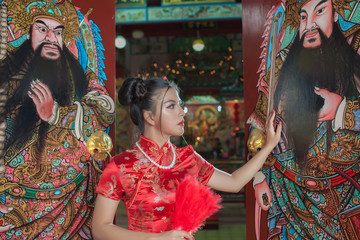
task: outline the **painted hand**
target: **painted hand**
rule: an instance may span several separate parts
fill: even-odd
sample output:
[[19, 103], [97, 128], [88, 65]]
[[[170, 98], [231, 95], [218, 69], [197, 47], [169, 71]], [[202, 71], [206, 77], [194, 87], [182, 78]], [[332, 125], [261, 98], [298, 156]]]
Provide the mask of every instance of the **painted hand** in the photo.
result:
[[14, 225], [10, 224], [9, 225], [1, 226], [0, 227], [0, 232], [5, 232], [15, 227]]
[[333, 120], [335, 117], [337, 109], [343, 99], [340, 95], [331, 92], [325, 89], [320, 89], [316, 87], [315, 88], [314, 92], [318, 95], [324, 99], [324, 105], [320, 110], [319, 117], [319, 121], [322, 121]]
[[[8, 213], [14, 209], [12, 207], [8, 207], [2, 204], [0, 204], [0, 212], [4, 213], [4, 214]], [[14, 225], [10, 224], [5, 226], [0, 226], [0, 232], [5, 232], [15, 227]]]
[[255, 197], [257, 202], [262, 209], [263, 210], [267, 211], [270, 207], [271, 206], [272, 198], [269, 187], [265, 179], [264, 181], [260, 183], [255, 185]]
[[48, 121], [52, 114], [52, 110], [54, 105], [54, 100], [53, 98], [50, 90], [45, 84], [38, 80], [36, 80], [31, 83], [31, 91], [28, 92], [28, 96], [32, 99], [36, 107], [37, 112], [40, 118], [44, 121]]

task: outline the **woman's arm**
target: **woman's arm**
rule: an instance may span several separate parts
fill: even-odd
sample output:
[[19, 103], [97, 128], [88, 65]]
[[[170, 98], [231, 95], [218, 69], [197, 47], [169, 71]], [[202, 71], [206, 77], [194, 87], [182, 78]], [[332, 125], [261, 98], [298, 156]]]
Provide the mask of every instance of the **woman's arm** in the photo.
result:
[[264, 147], [251, 159], [244, 165], [231, 174], [229, 174], [218, 169], [215, 170], [207, 185], [212, 188], [220, 191], [229, 192], [238, 192], [252, 179], [255, 174], [263, 165], [263, 164], [273, 149], [278, 143], [280, 139], [281, 127], [281, 123], [277, 126], [276, 133], [273, 125], [275, 115], [274, 111], [271, 116], [267, 119], [266, 126], [266, 137], [267, 139]]
[[103, 196], [98, 194], [96, 201], [93, 217], [92, 226], [92, 231], [94, 239], [99, 240], [159, 240], [168, 240], [183, 239], [180, 237], [184, 237], [188, 239], [193, 239], [191, 235], [184, 231], [179, 231], [175, 230], [161, 233], [149, 233], [129, 230], [115, 225], [114, 226], [113, 222], [115, 215], [119, 202]]

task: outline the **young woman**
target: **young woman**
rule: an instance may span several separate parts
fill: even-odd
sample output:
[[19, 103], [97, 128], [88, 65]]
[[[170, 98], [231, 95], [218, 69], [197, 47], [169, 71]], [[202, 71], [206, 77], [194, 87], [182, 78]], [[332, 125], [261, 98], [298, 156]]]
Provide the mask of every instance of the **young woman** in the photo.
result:
[[[93, 235], [95, 239], [140, 240], [157, 240], [194, 239], [188, 232], [171, 229], [171, 218], [173, 213], [175, 198], [176, 182], [182, 180], [186, 175], [191, 175], [202, 183], [214, 189], [227, 192], [238, 192], [247, 183], [251, 180], [253, 176], [262, 166], [267, 157], [280, 140], [281, 124], [275, 131], [273, 126], [274, 114], [268, 119], [266, 126], [267, 141], [264, 147], [249, 161], [243, 166], [232, 174], [228, 174], [215, 168], [194, 151], [192, 147], [176, 148], [169, 140], [170, 136], [181, 136], [184, 131], [184, 119], [185, 115], [176, 85], [160, 78], [155, 78], [144, 80], [137, 78], [129, 78], [124, 83], [118, 93], [118, 100], [123, 105], [130, 105], [130, 116], [135, 125], [139, 127], [141, 134], [140, 138], [133, 147], [115, 156], [103, 172], [97, 190], [98, 195], [96, 201], [93, 220]], [[127, 210], [128, 218], [128, 229], [122, 228], [113, 224], [114, 217], [120, 200], [124, 202]]]

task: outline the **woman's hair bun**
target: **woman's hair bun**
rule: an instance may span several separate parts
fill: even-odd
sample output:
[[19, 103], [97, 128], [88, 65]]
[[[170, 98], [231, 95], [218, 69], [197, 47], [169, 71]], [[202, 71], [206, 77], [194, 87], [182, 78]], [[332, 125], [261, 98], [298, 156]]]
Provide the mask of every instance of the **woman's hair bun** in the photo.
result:
[[139, 78], [127, 78], [124, 82], [119, 90], [118, 95], [118, 99], [120, 103], [121, 104], [126, 106], [127, 105], [135, 104], [139, 102], [143, 99], [147, 92], [144, 79]]
[[144, 98], [147, 93], [146, 87], [145, 85], [145, 81], [143, 79], [137, 78], [136, 80], [137, 82], [135, 86], [135, 92], [133, 98], [134, 96], [134, 101], [137, 102], [141, 101]]

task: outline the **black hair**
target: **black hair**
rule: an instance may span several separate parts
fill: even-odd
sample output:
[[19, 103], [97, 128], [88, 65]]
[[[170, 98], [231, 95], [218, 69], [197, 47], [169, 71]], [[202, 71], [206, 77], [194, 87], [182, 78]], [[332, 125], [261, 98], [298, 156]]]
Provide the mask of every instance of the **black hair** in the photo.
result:
[[[125, 80], [118, 92], [118, 99], [120, 104], [130, 107], [130, 116], [132, 121], [139, 129], [142, 134], [144, 133], [144, 124], [143, 111], [150, 111], [155, 113], [156, 109], [156, 101], [154, 96], [158, 94], [159, 90], [166, 89], [161, 104], [162, 106], [165, 95], [170, 88], [175, 88], [178, 92], [178, 88], [176, 84], [165, 79], [157, 77], [147, 79], [137, 78], [130, 77]], [[161, 111], [160, 113], [160, 125], [161, 123]]]

